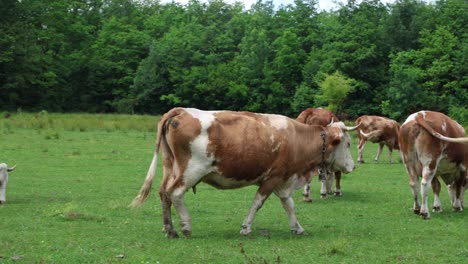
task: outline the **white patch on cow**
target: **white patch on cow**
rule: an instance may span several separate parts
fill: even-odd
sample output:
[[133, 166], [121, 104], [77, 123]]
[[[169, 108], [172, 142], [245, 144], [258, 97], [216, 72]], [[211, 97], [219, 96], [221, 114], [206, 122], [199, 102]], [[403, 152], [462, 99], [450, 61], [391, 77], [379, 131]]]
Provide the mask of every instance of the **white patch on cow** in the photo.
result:
[[219, 189], [235, 189], [243, 187], [252, 185], [259, 181], [258, 180], [258, 179], [251, 181], [244, 180], [238, 181], [234, 179], [228, 178], [218, 172], [212, 172], [214, 173], [210, 173], [204, 177], [202, 181], [206, 183], [214, 186]]
[[285, 197], [289, 197], [295, 190], [302, 188], [306, 184], [307, 184], [306, 178], [301, 175], [295, 174], [293, 176], [288, 179], [285, 183], [279, 186], [275, 189], [275, 193], [281, 198]]
[[270, 122], [271, 127], [272, 127], [278, 130], [285, 129], [288, 127], [288, 121], [287, 117], [279, 115], [267, 114], [264, 115], [267, 116]]
[[193, 141], [190, 146], [192, 156], [189, 161], [187, 167], [186, 171], [184, 173], [184, 179], [186, 186], [190, 187], [194, 185], [199, 182], [202, 177], [206, 175], [212, 171], [212, 165], [215, 158], [208, 154], [208, 150], [207, 150], [209, 142], [207, 130], [212, 124], [215, 119], [214, 115], [218, 111], [201, 111], [197, 109], [187, 108], [185, 111], [200, 121], [201, 127], [201, 131], [200, 135], [196, 137]]
[[203, 111], [198, 109], [190, 108], [184, 108], [185, 111], [200, 121], [202, 128], [202, 133], [208, 129], [211, 125], [215, 118], [214, 114], [221, 112], [222, 111]]
[[446, 122], [443, 122], [441, 129], [442, 127], [442, 131], [446, 132], [447, 126]]
[[404, 123], [403, 122], [402, 126], [410, 122], [415, 120], [416, 116], [419, 112], [415, 113], [414, 113], [408, 116]]
[[270, 139], [273, 146], [274, 143], [274, 137], [273, 133], [270, 137]]
[[272, 152], [274, 152], [278, 151], [282, 144], [281, 143], [281, 142], [275, 146], [274, 147], [272, 150]]

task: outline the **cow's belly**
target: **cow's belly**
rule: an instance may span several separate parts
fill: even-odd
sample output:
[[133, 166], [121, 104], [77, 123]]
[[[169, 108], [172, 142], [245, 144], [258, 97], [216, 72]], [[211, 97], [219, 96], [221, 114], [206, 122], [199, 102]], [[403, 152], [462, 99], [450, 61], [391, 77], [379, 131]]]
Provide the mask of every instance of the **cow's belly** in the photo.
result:
[[448, 159], [444, 158], [439, 162], [437, 170], [436, 176], [440, 176], [447, 185], [453, 183], [459, 176], [460, 178], [460, 169], [455, 162], [450, 162]]
[[206, 183], [216, 188], [221, 189], [234, 189], [257, 184], [259, 182], [259, 178], [253, 181], [243, 180], [238, 180], [230, 178], [228, 178], [218, 173], [211, 173], [202, 178], [202, 182]]

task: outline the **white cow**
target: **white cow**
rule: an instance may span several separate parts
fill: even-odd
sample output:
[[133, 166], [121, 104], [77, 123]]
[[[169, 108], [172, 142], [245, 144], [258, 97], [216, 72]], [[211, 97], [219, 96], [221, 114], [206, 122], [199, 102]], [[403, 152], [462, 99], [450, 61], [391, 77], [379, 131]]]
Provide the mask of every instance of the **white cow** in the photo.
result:
[[0, 204], [2, 204], [6, 202], [6, 186], [8, 182], [8, 173], [12, 171], [16, 168], [16, 165], [11, 168], [8, 168], [7, 164], [3, 163], [0, 163]]

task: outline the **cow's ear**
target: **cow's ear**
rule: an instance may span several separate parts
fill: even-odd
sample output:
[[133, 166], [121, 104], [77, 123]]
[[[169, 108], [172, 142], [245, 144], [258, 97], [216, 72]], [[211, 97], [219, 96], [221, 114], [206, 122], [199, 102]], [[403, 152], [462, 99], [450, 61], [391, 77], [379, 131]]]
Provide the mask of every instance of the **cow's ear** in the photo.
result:
[[338, 145], [341, 143], [341, 138], [339, 137], [335, 137], [332, 141], [331, 143], [333, 146], [337, 146]]

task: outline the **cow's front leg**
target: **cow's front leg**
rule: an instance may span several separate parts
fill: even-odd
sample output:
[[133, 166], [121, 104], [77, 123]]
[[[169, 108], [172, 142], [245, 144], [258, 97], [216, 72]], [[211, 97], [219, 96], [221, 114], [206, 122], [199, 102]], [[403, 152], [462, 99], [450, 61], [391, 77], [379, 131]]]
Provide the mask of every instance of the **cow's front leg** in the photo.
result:
[[463, 211], [464, 209], [464, 194], [466, 182], [466, 179], [462, 177], [466, 174], [462, 171], [461, 173], [460, 171], [460, 179], [453, 183], [454, 184], [447, 185], [447, 189], [450, 197], [452, 207], [454, 211]]
[[264, 202], [268, 197], [268, 195], [263, 195], [258, 191], [256, 194], [255, 198], [250, 209], [249, 213], [242, 223], [241, 228], [240, 234], [243, 235], [247, 235], [251, 233], [251, 226], [253, 222], [256, 212], [262, 207]]
[[307, 183], [304, 187], [303, 193], [304, 201], [307, 202], [312, 202], [312, 199], [310, 193], [310, 183]]
[[442, 212], [441, 203], [439, 195], [440, 195], [441, 186], [439, 180], [435, 177], [434, 176], [431, 183], [434, 195], [433, 212], [437, 212], [438, 213]]
[[304, 230], [297, 220], [295, 213], [294, 204], [294, 203], [293, 199], [289, 196], [290, 197], [280, 197], [282, 205], [286, 212], [288, 216], [290, 224], [291, 232], [294, 234], [299, 235], [304, 233]]
[[320, 181], [321, 183], [321, 187], [320, 194], [321, 198], [327, 198], [328, 193], [327, 186], [327, 180], [322, 180]]
[[335, 179], [335, 193], [334, 195], [339, 197], [343, 195], [341, 191], [341, 177], [342, 175], [340, 171], [336, 171], [338, 172], [333, 172]]

